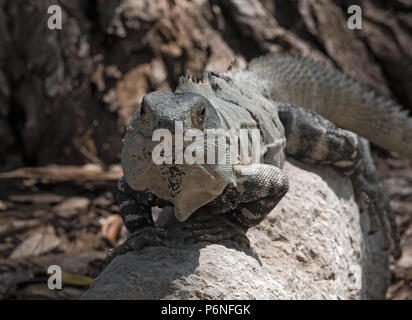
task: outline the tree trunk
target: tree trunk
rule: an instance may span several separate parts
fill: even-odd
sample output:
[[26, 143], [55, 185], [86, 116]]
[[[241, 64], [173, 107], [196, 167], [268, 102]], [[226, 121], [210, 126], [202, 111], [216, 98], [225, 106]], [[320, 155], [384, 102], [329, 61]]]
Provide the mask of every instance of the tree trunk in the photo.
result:
[[309, 56], [343, 70], [358, 80], [395, 99], [406, 107], [412, 107], [412, 35], [412, 2], [407, 0], [387, 1], [357, 1], [363, 11], [363, 30], [350, 30], [347, 26], [347, 8], [353, 1], [266, 0], [154, 1], [149, 0], [87, 1], [57, 1], [63, 10], [62, 30], [50, 30], [46, 22], [50, 16], [47, 12], [48, 6], [57, 2], [46, 0], [19, 1], [13, 0], [0, 0], [0, 35], [2, 40], [0, 54], [0, 169], [5, 170], [25, 165], [100, 163], [114, 163], [120, 160], [121, 139], [126, 124], [145, 93], [157, 89], [173, 90], [179, 77], [188, 69], [200, 79], [204, 68], [222, 72], [235, 57], [244, 65], [247, 60], [271, 52], [285, 52]]

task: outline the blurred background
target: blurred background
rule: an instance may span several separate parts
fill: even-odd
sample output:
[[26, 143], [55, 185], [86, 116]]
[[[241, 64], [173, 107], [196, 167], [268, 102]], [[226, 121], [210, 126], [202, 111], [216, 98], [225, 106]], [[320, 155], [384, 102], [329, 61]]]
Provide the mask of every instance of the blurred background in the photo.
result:
[[[408, 109], [412, 109], [412, 0], [379, 1], [375, 0], [191, 0], [66, 0], [0, 0], [0, 299], [77, 299], [104, 267], [103, 259], [108, 249], [124, 239], [125, 233], [113, 196], [117, 180], [121, 175], [120, 161], [121, 141], [126, 125], [145, 94], [153, 90], [173, 90], [179, 78], [187, 69], [201, 80], [203, 70], [224, 71], [233, 59], [237, 59], [242, 67], [254, 57], [269, 53], [286, 53], [307, 56], [341, 70], [380, 93], [390, 97]], [[392, 261], [392, 284], [386, 296], [390, 299], [412, 299], [412, 162], [374, 147], [374, 155], [381, 178], [391, 197], [391, 209], [396, 212], [404, 254], [399, 261]], [[52, 264], [60, 265], [63, 270], [63, 290], [48, 290], [46, 268]], [[347, 27], [348, 7], [354, 4], [362, 8], [362, 30], [352, 30]], [[62, 28], [53, 30], [48, 28], [49, 6], [58, 4], [62, 12]]]

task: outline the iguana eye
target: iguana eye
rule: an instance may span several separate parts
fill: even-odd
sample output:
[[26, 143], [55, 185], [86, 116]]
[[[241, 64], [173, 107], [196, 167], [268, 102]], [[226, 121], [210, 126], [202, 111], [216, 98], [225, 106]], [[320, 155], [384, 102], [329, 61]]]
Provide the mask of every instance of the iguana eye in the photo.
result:
[[206, 107], [203, 105], [202, 104], [199, 114], [202, 119], [204, 119], [206, 111]]
[[206, 114], [206, 107], [203, 103], [199, 103], [193, 107], [191, 114], [191, 119], [193, 126], [199, 128], [203, 126]]

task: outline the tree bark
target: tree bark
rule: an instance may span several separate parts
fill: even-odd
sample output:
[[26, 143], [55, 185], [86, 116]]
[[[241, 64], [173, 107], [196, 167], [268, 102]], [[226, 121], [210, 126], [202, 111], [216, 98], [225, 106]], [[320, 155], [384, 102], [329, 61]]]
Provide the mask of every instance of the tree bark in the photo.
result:
[[153, 1], [149, 0], [85, 1], [57, 1], [63, 11], [62, 30], [50, 30], [47, 26], [47, 8], [56, 1], [44, 0], [19, 1], [15, 0], [0, 0], [0, 170], [8, 170], [24, 165], [103, 163], [116, 163], [120, 160], [121, 140], [127, 123], [145, 93], [152, 90], [173, 90], [179, 77], [188, 69], [200, 79], [204, 68], [222, 72], [235, 57], [244, 65], [247, 60], [273, 51], [310, 56], [346, 72], [363, 83], [396, 100], [409, 109], [412, 105], [412, 35], [412, 2], [407, 0], [387, 1], [368, 0], [355, 1], [363, 10], [363, 30], [350, 30], [347, 26], [347, 8], [354, 1], [265, 0]]

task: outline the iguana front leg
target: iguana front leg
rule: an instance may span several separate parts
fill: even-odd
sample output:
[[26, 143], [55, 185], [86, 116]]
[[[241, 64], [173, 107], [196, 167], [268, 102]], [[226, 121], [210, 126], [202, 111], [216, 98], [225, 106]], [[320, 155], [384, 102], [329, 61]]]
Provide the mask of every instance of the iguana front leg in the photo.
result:
[[226, 188], [221, 196], [211, 203], [200, 209], [198, 213], [193, 216], [193, 221], [188, 227], [191, 231], [191, 235], [188, 239], [192, 241], [202, 241], [217, 242], [223, 240], [233, 240], [243, 245], [248, 246], [248, 240], [246, 234], [248, 229], [260, 223], [270, 212], [277, 204], [287, 192], [289, 186], [287, 176], [277, 167], [265, 164], [252, 164], [248, 165], [241, 165], [235, 166], [235, 172], [237, 180], [237, 186], [230, 185]]
[[146, 190], [144, 191], [134, 191], [128, 184], [123, 176], [118, 183], [118, 191], [116, 195], [116, 201], [120, 207], [120, 213], [124, 223], [129, 233], [127, 239], [124, 243], [117, 247], [110, 249], [105, 260], [109, 262], [118, 256], [130, 251], [139, 250], [150, 245], [160, 245], [166, 234], [163, 229], [155, 227], [152, 216], [151, 211], [152, 206], [161, 206], [166, 204], [164, 203], [150, 192]]
[[[287, 139], [286, 154], [306, 163], [326, 165], [330, 165], [336, 170], [346, 175], [350, 176], [361, 211], [367, 210], [370, 220], [370, 233], [376, 232], [378, 228], [378, 221], [381, 228], [384, 244], [384, 250], [391, 246], [388, 234], [391, 234], [394, 244], [394, 256], [400, 256], [400, 250], [397, 229], [394, 217], [389, 208], [389, 199], [378, 178], [369, 149], [368, 142], [351, 132], [338, 128], [332, 123], [321, 116], [306, 109], [284, 104], [278, 105], [280, 119], [284, 126]], [[391, 231], [389, 231], [388, 223]]]

